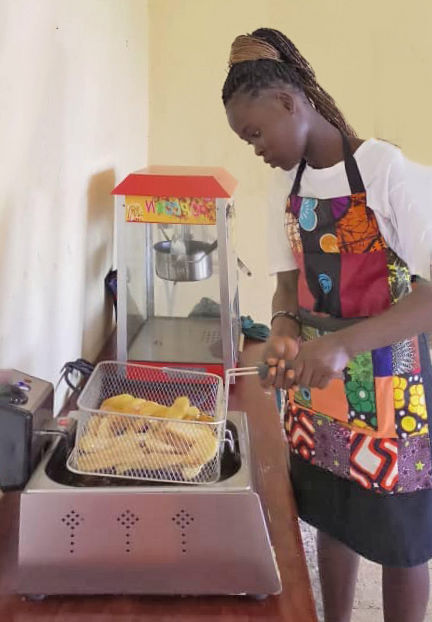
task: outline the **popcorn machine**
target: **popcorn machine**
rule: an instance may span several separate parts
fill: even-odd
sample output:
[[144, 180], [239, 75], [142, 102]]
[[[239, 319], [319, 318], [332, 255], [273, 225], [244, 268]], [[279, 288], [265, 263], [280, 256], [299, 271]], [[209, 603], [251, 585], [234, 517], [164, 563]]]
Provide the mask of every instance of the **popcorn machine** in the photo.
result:
[[142, 362], [190, 368], [223, 375], [224, 370], [236, 366], [241, 333], [238, 295], [237, 258], [234, 246], [234, 206], [232, 195], [236, 182], [232, 176], [222, 168], [152, 166], [128, 175], [112, 192], [116, 197], [117, 258], [117, 324], [117, 360]]

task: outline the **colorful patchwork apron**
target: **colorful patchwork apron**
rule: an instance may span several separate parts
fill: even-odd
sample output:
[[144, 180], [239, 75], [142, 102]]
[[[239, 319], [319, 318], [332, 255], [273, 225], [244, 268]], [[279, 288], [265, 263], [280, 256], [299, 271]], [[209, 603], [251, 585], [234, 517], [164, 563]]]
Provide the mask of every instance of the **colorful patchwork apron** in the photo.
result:
[[[327, 484], [331, 485], [333, 496], [343, 489], [343, 499], [333, 498], [333, 509], [340, 506], [341, 513], [363, 512], [371, 503], [370, 513], [377, 516], [374, 502], [382, 510], [386, 504], [393, 516], [406, 513], [401, 505], [417, 491], [427, 492], [427, 505], [432, 513], [432, 471], [428, 419], [432, 415], [431, 384], [432, 375], [428, 344], [424, 334], [388, 346], [360, 354], [350, 361], [344, 371], [344, 379], [333, 379], [325, 390], [302, 387], [290, 398], [285, 423], [291, 453], [292, 475], [301, 515], [303, 506], [305, 519], [338, 537], [370, 559], [392, 565], [414, 565], [432, 556], [432, 521], [430, 542], [423, 553], [412, 553], [412, 546], [395, 556], [385, 548], [378, 556], [370, 547], [370, 532], [363, 535], [345, 533], [349, 526], [335, 528], [334, 520], [328, 518], [313, 496], [321, 498]], [[302, 338], [306, 340], [316, 338], [334, 328], [339, 329], [351, 323], [381, 313], [411, 291], [410, 273], [407, 266], [388, 246], [380, 232], [374, 213], [367, 205], [366, 193], [361, 176], [347, 139], [343, 136], [345, 168], [351, 190], [351, 196], [322, 199], [298, 196], [305, 162], [300, 164], [286, 208], [286, 231], [299, 269], [298, 300], [303, 321]], [[408, 522], [403, 528], [421, 528]], [[393, 501], [380, 502], [385, 496]], [[348, 497], [351, 505], [344, 507]], [[381, 520], [388, 523], [385, 514]]]

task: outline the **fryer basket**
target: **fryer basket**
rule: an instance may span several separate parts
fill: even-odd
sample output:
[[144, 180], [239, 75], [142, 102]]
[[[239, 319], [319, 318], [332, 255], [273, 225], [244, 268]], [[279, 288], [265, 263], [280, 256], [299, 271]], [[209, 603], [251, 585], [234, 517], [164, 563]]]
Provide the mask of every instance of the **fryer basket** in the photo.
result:
[[[68, 469], [75, 473], [167, 482], [204, 484], [216, 482], [220, 476], [221, 457], [225, 440], [226, 404], [222, 379], [217, 375], [175, 368], [153, 366], [112, 361], [105, 361], [97, 364], [78, 401], [78, 407], [81, 413], [78, 423], [75, 444], [67, 462]], [[100, 410], [101, 403], [108, 398], [126, 393], [137, 399], [173, 409], [173, 404], [189, 404], [187, 419], [140, 414], [130, 411]], [[135, 401], [142, 410], [145, 414], [145, 404], [140, 405]]]

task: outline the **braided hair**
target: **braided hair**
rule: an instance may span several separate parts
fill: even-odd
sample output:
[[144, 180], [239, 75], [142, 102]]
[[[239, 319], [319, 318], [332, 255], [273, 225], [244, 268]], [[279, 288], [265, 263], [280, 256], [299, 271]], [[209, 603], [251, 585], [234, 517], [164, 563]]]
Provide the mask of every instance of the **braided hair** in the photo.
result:
[[251, 33], [253, 37], [264, 42], [273, 48], [279, 55], [279, 59], [261, 58], [254, 60], [246, 60], [232, 64], [224, 84], [222, 92], [222, 97], [225, 107], [236, 92], [247, 93], [255, 97], [261, 90], [283, 84], [287, 84], [304, 93], [306, 97], [314, 108], [320, 114], [330, 123], [346, 135], [356, 136], [355, 132], [347, 123], [343, 115], [337, 107], [333, 98], [317, 83], [315, 73], [308, 61], [302, 56], [294, 44], [284, 34], [277, 30], [268, 28], [260, 28]]

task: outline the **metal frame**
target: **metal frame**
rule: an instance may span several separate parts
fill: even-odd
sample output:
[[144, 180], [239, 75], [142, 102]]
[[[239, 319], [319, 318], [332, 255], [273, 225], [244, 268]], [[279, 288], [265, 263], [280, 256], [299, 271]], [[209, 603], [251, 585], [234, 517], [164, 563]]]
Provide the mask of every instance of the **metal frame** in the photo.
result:
[[[225, 199], [216, 199], [216, 219], [218, 246], [219, 277], [221, 308], [221, 334], [223, 354], [223, 361], [224, 369], [228, 369], [234, 367], [236, 363], [234, 351], [239, 345], [232, 343], [234, 338], [231, 315], [231, 311], [234, 301], [231, 296], [229, 276], [230, 276], [230, 268], [228, 251], [230, 246], [228, 238], [229, 233], [228, 228], [227, 213], [231, 203]], [[236, 282], [235, 292], [238, 288]], [[236, 281], [237, 279], [237, 270], [236, 272]]]
[[145, 254], [145, 264], [146, 286], [146, 302], [147, 316], [146, 321], [150, 318], [154, 317], [154, 263], [153, 240], [153, 226], [149, 223], [145, 223], [140, 226], [145, 226], [145, 241], [146, 247], [144, 252]]
[[115, 207], [117, 227], [117, 357], [119, 361], [127, 361], [127, 271], [125, 257], [125, 207], [124, 196], [118, 195], [115, 198]]
[[[234, 251], [229, 234], [229, 211], [232, 207], [232, 199], [216, 199], [216, 232], [218, 244], [219, 285], [220, 307], [220, 330], [223, 354], [221, 363], [225, 369], [234, 367], [237, 363], [237, 356], [241, 331], [239, 327], [236, 331], [233, 323], [233, 313], [239, 316], [238, 301], [238, 287], [237, 264], [233, 268], [232, 264]], [[115, 199], [115, 203], [117, 226], [117, 272], [118, 276], [117, 289], [117, 313], [118, 317], [117, 336], [117, 360], [126, 362], [129, 358], [129, 351], [128, 342], [132, 336], [128, 334], [128, 298], [126, 248], [127, 244], [126, 229], [125, 211], [125, 196], [117, 195]], [[145, 282], [145, 292], [146, 296], [145, 307], [147, 316], [144, 321], [154, 317], [155, 310], [154, 285], [153, 223], [141, 223], [140, 227], [145, 227], [145, 248], [143, 252], [143, 272], [142, 277]], [[197, 361], [191, 361], [206, 364], [210, 361]]]

